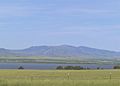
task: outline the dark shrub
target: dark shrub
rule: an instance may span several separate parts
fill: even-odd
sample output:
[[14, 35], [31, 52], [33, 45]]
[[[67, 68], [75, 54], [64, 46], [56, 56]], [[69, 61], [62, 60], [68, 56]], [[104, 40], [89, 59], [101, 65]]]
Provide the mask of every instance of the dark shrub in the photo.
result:
[[85, 68], [78, 66], [74, 66], [73, 69], [76, 70], [80, 70]]
[[69, 70], [73, 70], [75, 68], [72, 66], [65, 66], [64, 69]]
[[98, 71], [100, 68], [101, 67], [97, 67]]
[[69, 66], [61, 67], [63, 66], [59, 66], [55, 69], [61, 70], [59, 69], [70, 70], [81, 70], [85, 68], [78, 66]]
[[120, 66], [116, 65], [118, 66], [114, 66], [113, 69], [120, 69]]
[[58, 66], [56, 69], [60, 70], [64, 69], [63, 66]]
[[21, 65], [18, 69], [24, 69]]

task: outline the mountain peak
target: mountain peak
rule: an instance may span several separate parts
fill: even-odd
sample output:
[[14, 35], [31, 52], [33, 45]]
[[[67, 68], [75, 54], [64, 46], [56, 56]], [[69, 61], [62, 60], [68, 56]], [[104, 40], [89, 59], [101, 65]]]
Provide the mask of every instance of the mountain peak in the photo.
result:
[[0, 48], [0, 56], [5, 55], [9, 56], [7, 55], [17, 56], [15, 55], [20, 56], [40, 56], [55, 57], [72, 57], [76, 58], [74, 57], [85, 58], [120, 58], [120, 52], [111, 51], [99, 49], [87, 47], [85, 46], [81, 46], [77, 47], [69, 45], [62, 45], [58, 46], [34, 46], [27, 48], [23, 50], [9, 50], [2, 48]]

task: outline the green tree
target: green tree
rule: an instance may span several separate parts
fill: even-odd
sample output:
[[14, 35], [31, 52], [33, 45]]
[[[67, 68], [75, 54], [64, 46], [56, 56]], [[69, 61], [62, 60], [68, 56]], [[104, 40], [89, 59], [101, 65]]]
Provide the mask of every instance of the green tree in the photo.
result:
[[63, 66], [58, 66], [56, 69], [60, 70], [64, 69]]

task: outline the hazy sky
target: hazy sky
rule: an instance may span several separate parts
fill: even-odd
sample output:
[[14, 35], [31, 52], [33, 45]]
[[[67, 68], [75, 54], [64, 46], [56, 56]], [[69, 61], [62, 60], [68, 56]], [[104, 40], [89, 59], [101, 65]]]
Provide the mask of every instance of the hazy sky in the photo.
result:
[[59, 45], [66, 44], [78, 46], [85, 46], [103, 49], [113, 50], [120, 51], [120, 0], [0, 0], [0, 47], [2, 48], [15, 49], [20, 49], [32, 46], [47, 45]]

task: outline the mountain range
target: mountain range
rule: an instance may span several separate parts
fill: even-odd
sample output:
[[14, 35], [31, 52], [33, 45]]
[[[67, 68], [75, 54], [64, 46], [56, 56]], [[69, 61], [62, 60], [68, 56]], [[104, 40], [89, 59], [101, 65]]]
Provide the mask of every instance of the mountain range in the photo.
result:
[[12, 50], [8, 49], [0, 48], [0, 56], [3, 57], [16, 56], [20, 57], [27, 56], [38, 56], [53, 57], [62, 57], [60, 58], [64, 57], [68, 57], [81, 58], [93, 58], [100, 59], [104, 58], [105, 59], [109, 59], [120, 58], [120, 52], [118, 52], [106, 50], [99, 49], [93, 48], [82, 46], [77, 47], [68, 45], [61, 45], [59, 46], [33, 46], [25, 49], [17, 50]]

